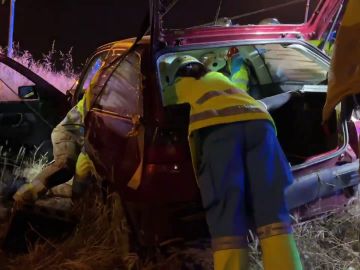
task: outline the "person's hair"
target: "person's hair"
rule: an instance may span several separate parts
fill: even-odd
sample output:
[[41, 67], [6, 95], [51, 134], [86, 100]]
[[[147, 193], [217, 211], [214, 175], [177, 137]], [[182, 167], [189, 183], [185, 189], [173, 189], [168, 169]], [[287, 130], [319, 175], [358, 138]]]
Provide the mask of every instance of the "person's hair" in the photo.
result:
[[199, 79], [207, 73], [208, 73], [208, 71], [206, 67], [203, 64], [199, 63], [189, 63], [179, 68], [175, 75], [175, 77], [192, 77], [196, 79]]

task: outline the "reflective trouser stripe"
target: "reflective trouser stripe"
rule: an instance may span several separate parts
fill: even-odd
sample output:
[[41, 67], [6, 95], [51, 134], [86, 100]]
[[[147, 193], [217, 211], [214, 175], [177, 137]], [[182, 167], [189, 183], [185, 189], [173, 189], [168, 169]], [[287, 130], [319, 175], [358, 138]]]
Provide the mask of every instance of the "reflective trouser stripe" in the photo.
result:
[[247, 236], [245, 235], [241, 236], [229, 236], [217, 237], [212, 239], [212, 248], [214, 251], [219, 250], [232, 249], [243, 248], [248, 246]]
[[261, 239], [268, 238], [276, 235], [289, 234], [292, 232], [292, 229], [290, 225], [289, 224], [281, 223], [275, 223], [267, 225], [257, 228], [257, 234], [260, 240]]
[[225, 95], [245, 94], [247, 95], [248, 94], [244, 91], [240, 89], [227, 89], [225, 90], [218, 90], [210, 91], [206, 93], [197, 100], [196, 103], [200, 105], [213, 98], [218, 96]]
[[207, 110], [200, 113], [197, 113], [190, 116], [190, 123], [194, 123], [195, 122], [205, 120], [214, 117], [222, 117], [236, 115], [240, 114], [255, 113], [264, 113], [264, 111], [257, 107], [253, 105], [235, 105], [237, 106], [228, 107], [223, 109], [213, 110]]

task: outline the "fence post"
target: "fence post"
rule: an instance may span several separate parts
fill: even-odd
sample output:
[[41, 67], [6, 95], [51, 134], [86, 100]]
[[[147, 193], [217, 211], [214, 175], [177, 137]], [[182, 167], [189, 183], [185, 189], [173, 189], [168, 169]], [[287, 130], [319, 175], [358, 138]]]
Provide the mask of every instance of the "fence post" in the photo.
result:
[[13, 39], [14, 27], [15, 9], [15, 1], [17, 0], [11, 0], [10, 7], [9, 25], [8, 43], [8, 48], [7, 53], [8, 57], [12, 57], [13, 55]]

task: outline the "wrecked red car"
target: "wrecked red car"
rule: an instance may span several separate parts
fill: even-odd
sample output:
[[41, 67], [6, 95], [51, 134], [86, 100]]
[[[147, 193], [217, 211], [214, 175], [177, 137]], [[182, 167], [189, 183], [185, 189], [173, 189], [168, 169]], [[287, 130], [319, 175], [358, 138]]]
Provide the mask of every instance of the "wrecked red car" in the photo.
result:
[[[297, 25], [218, 25], [172, 30], [164, 29], [165, 18], [162, 1], [152, 1], [152, 38], [144, 37], [133, 47], [134, 39], [125, 40], [103, 46], [90, 58], [75, 91], [73, 104], [79, 100], [101, 63], [105, 62], [105, 68], [101, 70], [100, 77], [94, 89], [94, 100], [85, 120], [86, 132], [85, 147], [108, 190], [118, 192], [122, 198], [136, 239], [143, 245], [152, 245], [175, 237], [190, 238], [206, 235], [207, 230], [198, 190], [192, 167], [187, 138], [188, 107], [184, 105], [164, 107], [162, 103], [162, 90], [166, 85], [166, 67], [178, 55], [192, 55], [199, 59], [209, 54], [223, 60], [229, 48], [236, 47], [247, 62], [250, 75], [250, 94], [258, 99], [284, 92], [298, 90], [301, 94], [273, 113], [279, 140], [291, 166], [295, 180], [286, 193], [288, 204], [296, 218], [304, 219], [346, 206], [354, 200], [359, 182], [357, 149], [360, 130], [360, 122], [352, 114], [352, 109], [341, 103], [333, 113], [328, 123], [322, 124], [322, 108], [325, 101], [330, 60], [324, 53], [311, 45], [306, 40], [319, 38], [330, 31], [329, 26], [341, 9], [342, 1], [321, 0], [308, 23]], [[140, 181], [133, 183], [132, 177], [139, 166], [142, 170]]]

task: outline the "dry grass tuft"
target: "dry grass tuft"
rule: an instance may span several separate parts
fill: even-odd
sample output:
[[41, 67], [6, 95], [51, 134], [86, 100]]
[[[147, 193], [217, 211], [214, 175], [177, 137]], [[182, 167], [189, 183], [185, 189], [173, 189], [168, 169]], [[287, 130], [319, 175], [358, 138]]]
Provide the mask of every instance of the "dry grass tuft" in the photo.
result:
[[[358, 199], [357, 202], [344, 211], [335, 213], [331, 213], [313, 220], [295, 224], [294, 227], [294, 233], [298, 247], [301, 256], [304, 269], [309, 270], [360, 270], [360, 203]], [[261, 254], [258, 240], [255, 238], [250, 247], [251, 270], [262, 270], [261, 259]]]
[[38, 243], [33, 246], [29, 253], [12, 259], [8, 265], [6, 270], [26, 270], [30, 269], [43, 270], [49, 269], [60, 270], [66, 269], [71, 270], [81, 270], [104, 269], [102, 270], [127, 269], [124, 265], [126, 264], [130, 265], [136, 263], [128, 255], [128, 231], [120, 198], [116, 195], [109, 197], [109, 202], [106, 206], [98, 199], [90, 199], [84, 204], [77, 207], [77, 211], [82, 213], [80, 221], [73, 234], [64, 241], [60, 243], [51, 243], [49, 240], [44, 243]]
[[295, 233], [297, 241], [303, 260], [305, 269], [331, 269], [360, 270], [360, 203], [358, 202], [350, 208], [342, 212], [319, 218], [318, 219], [302, 223], [295, 226]]

